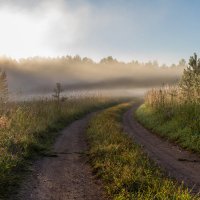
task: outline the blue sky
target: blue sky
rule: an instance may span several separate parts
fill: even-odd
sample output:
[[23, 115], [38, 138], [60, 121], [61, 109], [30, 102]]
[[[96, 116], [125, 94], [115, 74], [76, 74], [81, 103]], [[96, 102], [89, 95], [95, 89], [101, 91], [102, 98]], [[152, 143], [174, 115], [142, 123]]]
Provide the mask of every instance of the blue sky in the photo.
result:
[[[200, 18], [200, 1], [196, 0], [115, 0], [42, 0], [32, 0], [27, 1], [23, 0], [0, 0], [0, 21], [3, 32], [0, 32], [0, 54], [16, 57], [24, 57], [40, 55], [43, 56], [53, 56], [70, 54], [75, 55], [87, 56], [97, 60], [105, 56], [111, 55], [121, 60], [139, 60], [143, 61], [152, 60], [157, 60], [162, 63], [172, 63], [177, 62], [182, 58], [188, 59], [190, 55], [195, 52], [199, 53], [200, 49], [200, 24], [198, 21]], [[16, 32], [14, 35], [10, 34]]]

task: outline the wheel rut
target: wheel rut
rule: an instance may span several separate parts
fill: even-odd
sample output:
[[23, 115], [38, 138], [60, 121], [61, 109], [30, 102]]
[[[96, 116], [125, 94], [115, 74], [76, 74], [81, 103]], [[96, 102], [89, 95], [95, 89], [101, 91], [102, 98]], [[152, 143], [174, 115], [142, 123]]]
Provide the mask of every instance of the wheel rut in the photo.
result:
[[177, 145], [173, 144], [166, 140], [150, 132], [137, 122], [133, 115], [134, 111], [138, 108], [138, 105], [135, 105], [123, 115], [123, 124], [125, 132], [129, 134], [134, 140], [137, 144], [141, 145], [145, 153], [159, 166], [163, 169], [168, 176], [175, 178], [178, 182], [182, 183], [184, 180], [184, 184], [195, 193], [200, 193], [200, 156], [187, 151], [180, 148]]
[[75, 200], [102, 200], [106, 199], [102, 186], [99, 180], [96, 179], [95, 175], [92, 174], [92, 170], [88, 162], [88, 159], [86, 155], [87, 148], [87, 144], [85, 134], [85, 130], [89, 121], [89, 120], [94, 114], [90, 114], [85, 117], [81, 119], [74, 122], [62, 131], [61, 134], [56, 141], [53, 149], [53, 153], [46, 156], [40, 159], [33, 164], [32, 168], [32, 172], [27, 178], [22, 185], [18, 195], [13, 199], [25, 200]]

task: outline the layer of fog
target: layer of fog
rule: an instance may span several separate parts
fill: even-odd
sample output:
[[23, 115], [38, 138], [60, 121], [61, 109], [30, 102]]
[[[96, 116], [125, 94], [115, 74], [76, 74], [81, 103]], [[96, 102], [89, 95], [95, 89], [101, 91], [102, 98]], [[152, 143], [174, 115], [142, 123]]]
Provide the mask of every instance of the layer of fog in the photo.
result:
[[7, 58], [0, 58], [0, 69], [6, 70], [7, 76], [10, 95], [11, 94], [15, 96], [32, 95], [32, 94], [39, 95], [48, 95], [52, 93], [56, 83], [58, 82], [62, 84], [63, 91], [68, 94], [75, 91], [103, 91], [104, 94], [106, 90], [111, 94], [111, 90], [119, 90], [118, 94], [123, 94], [123, 91], [142, 89], [141, 91], [146, 90], [143, 88], [157, 87], [166, 84], [172, 85], [177, 83], [186, 65], [185, 61], [183, 59], [178, 65], [168, 66], [159, 66], [157, 62], [141, 63], [137, 61], [133, 61], [128, 63], [119, 62], [111, 57], [104, 58], [98, 64], [88, 58], [82, 58], [78, 56], [73, 57], [69, 56], [53, 58], [42, 58], [38, 57], [20, 60], [18, 61]]

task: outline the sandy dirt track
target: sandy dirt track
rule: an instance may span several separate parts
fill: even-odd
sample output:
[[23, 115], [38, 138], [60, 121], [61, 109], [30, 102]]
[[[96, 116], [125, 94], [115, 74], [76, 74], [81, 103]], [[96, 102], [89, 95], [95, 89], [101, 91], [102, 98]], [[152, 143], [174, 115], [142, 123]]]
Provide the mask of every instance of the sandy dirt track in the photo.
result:
[[151, 133], [143, 127], [134, 119], [133, 115], [134, 111], [138, 108], [138, 105], [134, 105], [131, 109], [126, 112], [123, 117], [124, 130], [133, 138], [135, 142], [141, 145], [150, 158], [156, 162], [169, 176], [174, 178], [180, 182], [184, 181], [186, 185], [196, 193], [200, 192], [200, 156], [191, 153], [187, 151], [182, 149], [175, 145]]
[[17, 197], [13, 199], [28, 200], [75, 200], [73, 199], [82, 200], [102, 200], [106, 199], [101, 185], [94, 176], [91, 169], [86, 155], [84, 154], [87, 150], [87, 144], [85, 140], [85, 130], [89, 120], [92, 116], [92, 113], [80, 120], [74, 122], [61, 132], [63, 133], [58, 137], [54, 146], [54, 155], [50, 157], [46, 157], [42, 158], [35, 163], [32, 168], [33, 172], [24, 182]]

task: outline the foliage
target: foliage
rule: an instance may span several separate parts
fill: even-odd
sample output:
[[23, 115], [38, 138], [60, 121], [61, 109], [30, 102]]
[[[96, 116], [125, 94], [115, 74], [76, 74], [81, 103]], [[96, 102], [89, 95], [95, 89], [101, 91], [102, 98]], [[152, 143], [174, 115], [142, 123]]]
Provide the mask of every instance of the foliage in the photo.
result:
[[108, 106], [117, 102], [117, 100], [113, 101], [112, 99], [100, 97], [89, 97], [87, 98], [71, 99], [58, 103], [57, 101], [49, 100], [44, 100], [27, 102], [11, 103], [7, 106], [7, 111], [0, 116], [0, 199], [7, 199], [8, 194], [13, 191], [13, 187], [16, 186], [21, 175], [20, 171], [24, 172], [25, 167], [28, 159], [33, 157], [39, 153], [43, 154], [49, 150], [53, 141], [57, 135], [58, 130], [62, 128], [72, 121], [91, 111]]
[[137, 119], [146, 127], [153, 131], [153, 132], [173, 141], [180, 145], [181, 147], [186, 148], [195, 152], [200, 153], [200, 115], [199, 117], [200, 109], [200, 105], [197, 106], [193, 104], [187, 104], [183, 106], [176, 106], [166, 109], [167, 110], [161, 109], [157, 110], [156, 108], [151, 106], [147, 104], [144, 104], [137, 110], [136, 115]]
[[197, 59], [197, 55], [195, 53], [194, 56], [190, 58], [189, 62], [189, 66], [185, 70], [180, 82], [179, 86], [172, 87], [166, 86], [159, 89], [153, 89], [147, 92], [145, 99], [145, 105], [141, 106], [138, 110], [136, 114], [139, 120], [146, 126], [156, 132], [176, 142], [182, 146], [182, 147], [187, 148], [196, 152], [200, 153], [200, 59]]
[[131, 106], [128, 104], [121, 104], [121, 105], [110, 108], [99, 114], [93, 118], [87, 131], [90, 147], [89, 155], [90, 155], [93, 168], [97, 175], [103, 179], [107, 191], [111, 198], [118, 200], [164, 200], [172, 200], [170, 199], [179, 200], [192, 200], [199, 199], [190, 195], [189, 191], [170, 179], [165, 177], [159, 169], [148, 159], [139, 146], [132, 142], [132, 140], [123, 132], [123, 128], [121, 124], [122, 113]]
[[182, 94], [183, 92], [183, 97], [185, 101], [191, 101], [195, 102], [200, 103], [200, 59], [197, 58], [197, 54], [194, 54], [194, 56], [190, 57], [189, 64], [189, 66], [185, 69], [182, 77], [180, 83], [180, 87]]

